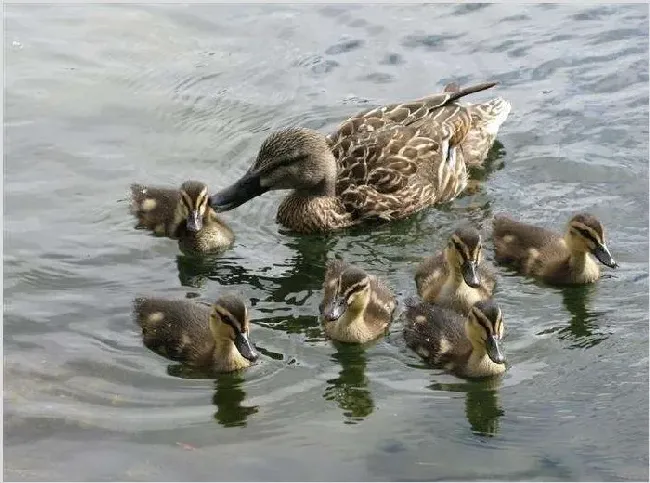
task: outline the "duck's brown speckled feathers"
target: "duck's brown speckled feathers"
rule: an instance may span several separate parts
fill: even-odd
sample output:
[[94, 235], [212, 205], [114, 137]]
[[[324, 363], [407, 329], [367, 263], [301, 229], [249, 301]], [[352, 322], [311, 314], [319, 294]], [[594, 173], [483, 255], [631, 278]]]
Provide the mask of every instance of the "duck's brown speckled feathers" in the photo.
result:
[[175, 239], [178, 227], [183, 221], [182, 213], [177, 209], [180, 202], [180, 190], [153, 186], [147, 186], [135, 183], [130, 186], [131, 194], [131, 202], [130, 211], [136, 218], [138, 222], [136, 228], [146, 229], [152, 231], [157, 235], [169, 237]]
[[390, 221], [408, 216], [431, 204], [450, 201], [463, 191], [467, 184], [467, 172], [462, 153], [456, 153], [455, 158], [449, 159], [449, 150], [457, 146], [466, 136], [471, 126], [470, 110], [454, 102], [466, 95], [492, 87], [497, 83], [485, 83], [459, 91], [438, 94], [408, 103], [387, 105], [361, 113], [345, 121], [337, 131], [328, 136], [328, 140], [339, 167], [335, 190], [346, 210], [353, 215], [351, 222], [375, 218]]
[[[511, 109], [510, 103], [501, 97], [497, 97], [485, 102], [478, 104], [467, 104], [470, 116], [470, 127], [465, 138], [461, 141], [460, 146], [465, 162], [469, 166], [480, 166], [486, 160], [488, 153], [494, 142], [498, 131], [500, 127], [507, 118]], [[457, 83], [450, 83], [445, 88], [445, 92], [458, 92], [461, 90]]]
[[134, 302], [134, 312], [137, 324], [142, 328], [143, 342], [145, 346], [154, 352], [171, 360], [198, 366], [205, 366], [211, 364], [215, 347], [215, 341], [209, 327], [211, 309], [210, 305], [193, 301], [169, 300], [158, 298], [137, 298]]
[[411, 297], [405, 301], [405, 321], [403, 333], [407, 346], [431, 364], [442, 366], [452, 362], [456, 365], [466, 364], [472, 351], [472, 346], [466, 335], [464, 326], [465, 320], [464, 316], [450, 309], [434, 304], [419, 301]]

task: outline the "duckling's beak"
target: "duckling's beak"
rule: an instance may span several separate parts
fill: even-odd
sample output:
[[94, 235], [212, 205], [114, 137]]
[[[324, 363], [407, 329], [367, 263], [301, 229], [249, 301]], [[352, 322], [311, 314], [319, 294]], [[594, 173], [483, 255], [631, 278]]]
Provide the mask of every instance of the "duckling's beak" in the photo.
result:
[[201, 230], [203, 223], [202, 218], [197, 210], [190, 211], [190, 213], [186, 221], [186, 226], [188, 231], [193, 232], [197, 232]]
[[489, 335], [486, 341], [487, 356], [495, 363], [498, 364], [503, 364], [505, 361], [505, 357], [501, 351], [498, 342], [498, 338], [493, 335]]
[[466, 284], [472, 288], [476, 288], [480, 286], [480, 279], [478, 275], [477, 266], [477, 262], [469, 260], [463, 263], [462, 268], [462, 275]]
[[241, 178], [230, 186], [209, 197], [209, 204], [211, 208], [218, 212], [229, 211], [266, 192], [269, 189], [261, 186], [259, 173], [247, 173]]
[[345, 299], [341, 297], [336, 297], [326, 305], [323, 314], [324, 317], [327, 322], [332, 322], [338, 320], [345, 312], [347, 308], [347, 303]]
[[255, 350], [253, 345], [249, 339], [247, 334], [243, 333], [239, 333], [236, 337], [234, 342], [236, 348], [242, 356], [251, 362], [255, 362], [259, 358], [259, 354]]
[[603, 264], [611, 268], [617, 268], [618, 266], [617, 262], [613, 259], [611, 254], [607, 246], [603, 243], [598, 245], [592, 252], [595, 257]]

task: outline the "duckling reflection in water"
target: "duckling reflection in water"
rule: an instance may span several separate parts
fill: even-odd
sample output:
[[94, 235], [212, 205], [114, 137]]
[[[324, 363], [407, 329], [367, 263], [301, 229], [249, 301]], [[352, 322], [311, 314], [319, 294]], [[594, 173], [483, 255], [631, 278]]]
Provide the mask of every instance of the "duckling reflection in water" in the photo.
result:
[[221, 295], [213, 305], [189, 300], [170, 300], [155, 298], [137, 298], [134, 302], [134, 313], [137, 323], [141, 326], [144, 345], [154, 352], [171, 360], [185, 363], [193, 366], [210, 368], [218, 372], [230, 372], [249, 367], [259, 356], [249, 338], [250, 328], [247, 308], [244, 302], [234, 295]]
[[423, 260], [418, 267], [415, 277], [417, 291], [424, 301], [441, 305], [448, 306], [461, 313], [468, 313], [475, 302], [490, 298], [494, 290], [496, 283], [493, 273], [483, 263], [482, 240], [479, 231], [470, 226], [461, 226], [450, 236], [447, 246], [441, 253]]
[[433, 365], [440, 366], [461, 377], [472, 378], [482, 378], [501, 374], [506, 370], [505, 358], [499, 345], [505, 331], [500, 308], [493, 300], [479, 301], [474, 304], [467, 317], [447, 308], [409, 298], [406, 302], [405, 322], [403, 333], [407, 346]]
[[234, 240], [234, 235], [232, 231], [208, 205], [208, 188], [206, 184], [198, 181], [187, 181], [182, 184], [180, 190], [135, 184], [131, 184], [131, 212], [138, 220], [137, 228], [147, 229], [159, 236], [164, 236], [178, 240], [180, 250], [187, 254], [202, 254], [222, 251], [231, 246]]
[[342, 260], [336, 259], [327, 263], [324, 285], [324, 296], [319, 308], [323, 318], [324, 330], [327, 336], [338, 341], [352, 343], [366, 343], [383, 335], [390, 324], [396, 305], [395, 297], [389, 288], [379, 279], [375, 276], [369, 275], [365, 271]]
[[564, 237], [560, 234], [540, 227], [519, 222], [504, 216], [496, 216], [493, 222], [493, 235], [495, 247], [495, 260], [500, 263], [511, 265], [522, 274], [538, 278], [547, 283], [557, 285], [584, 284], [595, 282], [600, 276], [599, 266], [588, 254], [592, 254], [601, 263], [611, 268], [618, 267], [606, 244], [604, 227], [594, 216], [581, 212], [570, 219]]

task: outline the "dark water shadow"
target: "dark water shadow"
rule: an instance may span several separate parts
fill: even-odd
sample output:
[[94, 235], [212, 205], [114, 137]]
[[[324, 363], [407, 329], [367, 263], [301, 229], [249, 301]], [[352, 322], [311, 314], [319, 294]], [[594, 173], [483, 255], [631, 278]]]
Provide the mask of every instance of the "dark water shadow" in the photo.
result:
[[504, 416], [505, 412], [500, 402], [499, 393], [499, 389], [502, 383], [502, 378], [499, 376], [479, 380], [454, 383], [445, 383], [433, 382], [428, 388], [436, 391], [459, 392], [465, 392], [465, 412], [467, 420], [473, 433], [477, 435], [486, 436], [496, 436], [500, 428], [500, 419]]
[[571, 315], [568, 325], [559, 325], [541, 331], [538, 335], [556, 333], [561, 340], [568, 340], [573, 342], [568, 347], [572, 349], [584, 349], [594, 347], [607, 339], [610, 336], [599, 329], [598, 322], [606, 313], [602, 311], [592, 311], [588, 310], [588, 303], [593, 294], [596, 290], [596, 284], [589, 284], [559, 288], [561, 292], [564, 306]]
[[214, 379], [214, 385], [215, 389], [212, 398], [212, 403], [218, 408], [213, 417], [217, 423], [225, 427], [237, 427], [246, 426], [248, 417], [259, 412], [259, 406], [248, 406], [243, 404], [246, 398], [246, 393], [243, 387], [245, 380], [243, 371], [238, 371], [227, 373], [215, 373], [209, 369], [193, 367], [181, 364], [168, 365], [167, 372], [170, 376], [186, 379]]
[[327, 380], [328, 385], [323, 395], [324, 399], [328, 401], [335, 401], [342, 410], [345, 417], [344, 424], [355, 424], [361, 422], [375, 410], [375, 404], [368, 386], [368, 379], [365, 374], [367, 362], [366, 349], [377, 342], [372, 342], [364, 345], [333, 342], [337, 350], [331, 357], [334, 362], [338, 362], [342, 366], [337, 378]]
[[322, 329], [318, 315], [308, 316], [279, 316], [265, 317], [264, 319], [256, 320], [255, 323], [260, 326], [274, 330], [282, 331], [287, 334], [303, 334], [306, 342], [318, 342], [324, 339]]
[[275, 266], [289, 266], [288, 274], [281, 276], [267, 276], [262, 273], [250, 271], [246, 266], [247, 262], [244, 258], [228, 255], [195, 256], [181, 255], [177, 256], [177, 265], [180, 283], [184, 286], [199, 288], [209, 280], [217, 282], [222, 286], [243, 285], [255, 288], [269, 294], [268, 302], [288, 302], [302, 306], [308, 297], [290, 300], [289, 296], [304, 291], [310, 292], [321, 287], [325, 271], [325, 266], [329, 250], [335, 240], [332, 236], [308, 235], [301, 236], [290, 234], [285, 237], [284, 245], [296, 255]]

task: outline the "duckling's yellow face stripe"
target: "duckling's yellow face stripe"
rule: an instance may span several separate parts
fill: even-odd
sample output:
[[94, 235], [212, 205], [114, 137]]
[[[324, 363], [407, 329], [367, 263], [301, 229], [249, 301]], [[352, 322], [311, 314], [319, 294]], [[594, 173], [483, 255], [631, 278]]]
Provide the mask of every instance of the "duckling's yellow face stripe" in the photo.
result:
[[503, 335], [504, 329], [501, 310], [499, 307], [497, 316], [495, 320], [493, 321], [486, 316], [483, 312], [476, 307], [472, 307], [472, 314], [475, 318], [476, 322], [485, 330], [486, 336], [493, 336], [499, 340]]
[[203, 214], [207, 208], [208, 200], [208, 189], [206, 185], [199, 194], [194, 200], [183, 190], [180, 191], [181, 195], [181, 200], [185, 207], [188, 212], [192, 212], [194, 210], [198, 211], [201, 214]]
[[573, 222], [570, 226], [571, 232], [585, 240], [588, 244], [588, 245], [593, 247], [604, 244], [604, 229], [602, 238], [596, 229], [579, 222]]
[[220, 321], [226, 325], [231, 327], [234, 331], [233, 338], [239, 333], [248, 333], [248, 327], [247, 320], [241, 321], [237, 319], [234, 315], [222, 306], [216, 305], [213, 310], [213, 316], [217, 317]]
[[349, 302], [351, 301], [352, 297], [366, 289], [369, 285], [368, 279], [364, 279], [352, 285], [346, 289], [344, 294], [342, 294], [345, 299]]
[[188, 212], [193, 210], [194, 205], [193, 201], [185, 191], [181, 190], [181, 200], [184, 206], [187, 210]]
[[454, 234], [450, 239], [449, 246], [457, 253], [458, 257], [462, 261], [471, 261], [480, 262], [482, 251], [481, 243], [480, 242], [475, 246], [471, 249], [461, 238]]

